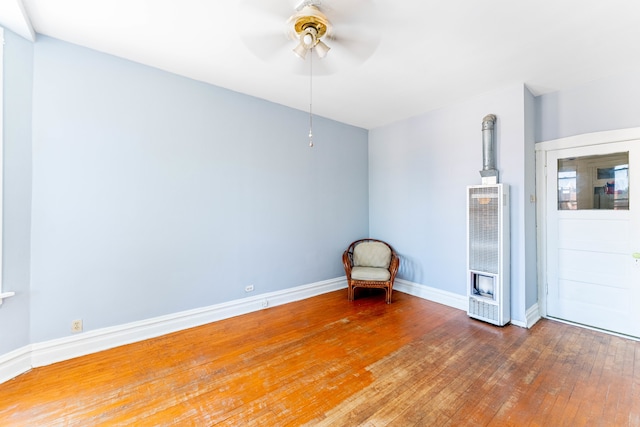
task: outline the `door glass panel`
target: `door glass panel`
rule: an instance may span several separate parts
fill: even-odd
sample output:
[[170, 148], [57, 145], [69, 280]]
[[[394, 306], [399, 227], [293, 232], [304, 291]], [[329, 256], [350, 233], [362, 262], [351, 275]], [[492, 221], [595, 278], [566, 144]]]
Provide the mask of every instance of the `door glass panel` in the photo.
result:
[[596, 209], [629, 210], [629, 152], [601, 155], [567, 158], [558, 160], [558, 210], [575, 210]]

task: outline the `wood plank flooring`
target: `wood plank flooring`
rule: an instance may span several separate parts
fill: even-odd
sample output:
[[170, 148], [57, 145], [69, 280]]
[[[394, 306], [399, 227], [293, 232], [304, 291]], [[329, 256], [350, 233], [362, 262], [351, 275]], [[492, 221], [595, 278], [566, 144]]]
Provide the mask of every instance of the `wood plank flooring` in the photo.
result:
[[501, 328], [468, 318], [464, 312], [394, 291], [392, 305], [387, 305], [380, 290], [363, 290], [352, 304], [343, 290], [37, 369], [0, 385], [0, 426], [171, 426], [175, 425], [220, 426], [317, 426], [640, 426], [640, 343], [544, 319], [529, 330], [513, 326]]

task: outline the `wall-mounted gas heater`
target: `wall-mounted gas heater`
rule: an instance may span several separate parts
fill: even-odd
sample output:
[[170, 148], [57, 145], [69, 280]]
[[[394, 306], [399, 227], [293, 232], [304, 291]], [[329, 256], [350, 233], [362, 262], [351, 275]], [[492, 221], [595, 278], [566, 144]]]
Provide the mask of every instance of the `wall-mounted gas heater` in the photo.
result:
[[468, 312], [469, 316], [501, 326], [510, 322], [510, 291], [509, 220], [509, 187], [503, 184], [467, 186], [467, 243], [468, 295], [469, 301]]
[[482, 126], [483, 142], [483, 169], [480, 173], [482, 178], [482, 185], [467, 186], [467, 268], [468, 316], [501, 326], [510, 322], [510, 280], [509, 189], [508, 185], [498, 183], [498, 172], [495, 166], [495, 143], [494, 132], [496, 116], [488, 114], [483, 120]]

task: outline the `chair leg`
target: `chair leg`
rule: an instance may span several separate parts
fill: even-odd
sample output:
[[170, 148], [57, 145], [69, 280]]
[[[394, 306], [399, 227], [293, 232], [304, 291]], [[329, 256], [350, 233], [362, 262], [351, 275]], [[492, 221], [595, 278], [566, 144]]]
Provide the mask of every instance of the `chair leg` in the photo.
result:
[[386, 293], [386, 303], [389, 304], [391, 303], [391, 297], [392, 289], [388, 287], [388, 288], [385, 289]]

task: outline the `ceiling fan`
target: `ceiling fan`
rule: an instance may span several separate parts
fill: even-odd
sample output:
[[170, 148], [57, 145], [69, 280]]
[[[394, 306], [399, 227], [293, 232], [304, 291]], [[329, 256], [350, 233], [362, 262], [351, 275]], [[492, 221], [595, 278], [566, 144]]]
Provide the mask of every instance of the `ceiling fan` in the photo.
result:
[[[242, 34], [242, 39], [250, 50], [259, 57], [267, 61], [276, 63], [288, 69], [291, 58], [309, 59], [308, 63], [309, 83], [309, 147], [314, 147], [313, 120], [313, 74], [330, 74], [349, 65], [364, 62], [375, 50], [379, 41], [372, 0], [304, 0], [287, 11], [283, 8], [288, 4], [286, 0], [244, 0], [240, 16], [243, 22], [242, 28], [246, 31]], [[332, 50], [331, 61], [320, 61], [317, 67], [313, 67], [313, 51], [322, 59]], [[305, 61], [297, 60], [298, 64], [292, 69], [302, 72]], [[330, 40], [335, 49], [330, 48], [322, 39]]]
[[330, 52], [331, 61], [318, 61], [314, 66], [314, 74], [321, 75], [331, 74], [362, 63], [372, 55], [379, 43], [379, 31], [374, 0], [285, 0], [243, 0], [240, 5], [240, 34], [244, 43], [253, 54], [265, 61], [285, 66], [297, 74], [305, 74], [308, 69], [298, 58], [307, 59], [311, 50], [322, 59]]
[[287, 23], [292, 32], [289, 37], [298, 39], [299, 43], [293, 50], [296, 55], [304, 60], [308, 51], [315, 50], [320, 58], [324, 58], [330, 49], [322, 40], [325, 35], [329, 38], [332, 31], [332, 25], [326, 15], [319, 10], [319, 0], [306, 0], [296, 8], [297, 12], [290, 17]]

